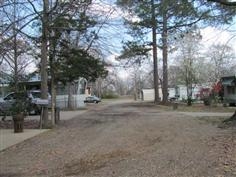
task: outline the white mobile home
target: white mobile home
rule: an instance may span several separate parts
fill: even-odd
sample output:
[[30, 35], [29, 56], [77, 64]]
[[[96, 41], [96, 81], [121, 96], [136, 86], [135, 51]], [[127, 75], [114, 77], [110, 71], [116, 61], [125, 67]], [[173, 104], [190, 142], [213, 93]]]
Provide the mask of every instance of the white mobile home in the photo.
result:
[[[85, 106], [84, 102], [85, 98], [88, 94], [87, 89], [87, 80], [84, 78], [80, 78], [77, 80], [73, 81], [70, 86], [70, 90], [72, 94], [72, 100], [71, 98], [72, 104], [72, 106], [75, 108], [83, 107]], [[68, 106], [68, 99], [69, 87], [68, 85], [64, 85], [61, 83], [57, 83], [57, 90], [56, 103], [58, 107], [63, 108], [67, 108]], [[40, 90], [40, 88], [41, 78], [39, 74], [35, 74], [29, 81], [22, 83], [25, 84], [26, 90], [36, 90], [34, 89]], [[50, 84], [48, 84], [49, 88], [49, 93], [51, 89], [50, 87]]]
[[[174, 98], [180, 100], [180, 101], [188, 99], [187, 98], [187, 90], [186, 86], [182, 85], [178, 85], [178, 86], [172, 88], [168, 88], [168, 98], [170, 99]], [[154, 89], [142, 89], [141, 94], [141, 99], [144, 101], [154, 101]], [[199, 99], [200, 89], [201, 91], [202, 86], [200, 86], [196, 85], [192, 90], [192, 99]], [[162, 94], [162, 90], [163, 89], [159, 88], [159, 93], [160, 99], [161, 101], [163, 96]]]
[[[187, 93], [187, 87], [183, 85], [177, 85], [175, 88], [169, 88], [173, 90], [174, 89], [175, 91], [175, 97], [179, 99], [177, 100], [186, 100], [188, 96]], [[202, 88], [202, 86], [201, 85], [197, 85], [193, 87], [192, 90], [192, 99], [199, 99], [200, 91]]]

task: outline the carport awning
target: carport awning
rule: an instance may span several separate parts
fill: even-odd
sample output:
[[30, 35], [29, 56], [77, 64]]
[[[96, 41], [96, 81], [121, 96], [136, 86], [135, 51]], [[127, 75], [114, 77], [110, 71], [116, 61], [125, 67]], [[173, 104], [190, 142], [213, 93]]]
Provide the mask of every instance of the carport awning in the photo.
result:
[[222, 85], [227, 86], [229, 86], [234, 85], [234, 81], [233, 83], [234, 79], [235, 78], [229, 78], [227, 79], [223, 79], [222, 81]]

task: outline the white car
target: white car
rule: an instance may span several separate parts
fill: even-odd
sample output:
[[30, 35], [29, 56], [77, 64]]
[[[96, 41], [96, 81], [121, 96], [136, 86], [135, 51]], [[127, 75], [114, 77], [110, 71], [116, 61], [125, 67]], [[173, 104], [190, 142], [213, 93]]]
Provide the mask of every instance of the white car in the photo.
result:
[[[27, 93], [25, 97], [26, 101], [29, 101], [29, 105], [27, 109], [28, 113], [31, 114], [40, 114], [41, 110], [41, 109], [40, 105], [37, 104], [37, 100], [39, 100], [41, 96], [41, 91], [39, 90], [31, 90], [26, 92]], [[0, 98], [0, 113], [5, 115], [10, 113], [10, 110], [13, 104], [15, 103], [16, 99], [16, 93], [12, 92], [2, 98]], [[48, 94], [49, 106], [51, 101], [51, 96], [49, 95]]]

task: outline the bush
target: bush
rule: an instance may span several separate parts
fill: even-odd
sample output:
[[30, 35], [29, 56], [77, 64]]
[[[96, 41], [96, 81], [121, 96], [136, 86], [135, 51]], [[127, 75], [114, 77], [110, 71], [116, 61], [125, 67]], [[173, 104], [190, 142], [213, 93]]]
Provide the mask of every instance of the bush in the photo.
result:
[[102, 97], [104, 99], [112, 99], [120, 97], [119, 96], [115, 94], [111, 93], [105, 93], [107, 94], [103, 94]]
[[187, 99], [187, 105], [190, 106], [192, 105], [192, 99], [193, 98], [189, 97]]
[[27, 92], [15, 92], [15, 101], [12, 105], [10, 109], [10, 111], [12, 115], [16, 115], [21, 113], [25, 115], [26, 115], [30, 107], [30, 101], [28, 97], [27, 96]]
[[210, 97], [208, 98], [203, 99], [204, 105], [206, 106], [210, 106], [212, 101], [212, 99]]

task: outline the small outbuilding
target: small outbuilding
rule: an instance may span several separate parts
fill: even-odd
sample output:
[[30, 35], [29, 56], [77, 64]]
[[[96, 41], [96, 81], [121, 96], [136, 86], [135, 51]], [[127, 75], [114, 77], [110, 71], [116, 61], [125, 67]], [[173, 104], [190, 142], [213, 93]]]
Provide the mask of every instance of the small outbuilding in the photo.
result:
[[[142, 101], [154, 101], [155, 96], [155, 92], [154, 89], [142, 89], [141, 92], [141, 97], [140, 97]], [[160, 87], [159, 89], [159, 95], [161, 101], [162, 99], [162, 91]]]
[[226, 76], [221, 78], [221, 83], [223, 87], [223, 103], [231, 105], [235, 105], [236, 103], [236, 77], [235, 75], [233, 76]]
[[154, 101], [154, 89], [142, 89], [141, 94], [141, 100], [144, 101]]

